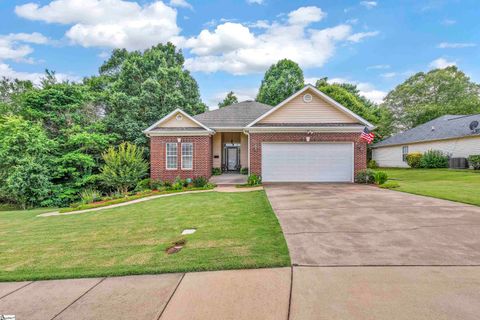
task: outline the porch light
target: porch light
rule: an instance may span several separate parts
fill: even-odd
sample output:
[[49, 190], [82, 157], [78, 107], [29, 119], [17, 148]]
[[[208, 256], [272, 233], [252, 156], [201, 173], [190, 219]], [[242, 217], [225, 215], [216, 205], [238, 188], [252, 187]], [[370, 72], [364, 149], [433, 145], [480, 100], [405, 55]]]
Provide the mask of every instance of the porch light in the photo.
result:
[[177, 138], [177, 142], [180, 143], [181, 142], [181, 138]]
[[307, 136], [306, 139], [307, 142], [310, 142], [310, 136]]

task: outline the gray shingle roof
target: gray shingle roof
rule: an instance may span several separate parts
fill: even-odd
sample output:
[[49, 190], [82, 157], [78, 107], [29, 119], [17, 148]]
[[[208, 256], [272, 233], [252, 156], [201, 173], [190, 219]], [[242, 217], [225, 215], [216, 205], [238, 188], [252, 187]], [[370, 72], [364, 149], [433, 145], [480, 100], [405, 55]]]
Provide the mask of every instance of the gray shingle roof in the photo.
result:
[[244, 101], [214, 110], [208, 111], [204, 113], [196, 115], [193, 118], [210, 128], [214, 129], [220, 127], [245, 127], [263, 114], [270, 110], [272, 106], [253, 101]]
[[348, 127], [353, 126], [364, 127], [366, 126], [358, 123], [257, 123], [252, 126], [255, 127]]
[[426, 123], [388, 138], [372, 146], [375, 148], [380, 147], [418, 142], [437, 140], [455, 138], [473, 136], [479, 136], [480, 132], [472, 132], [469, 127], [470, 123], [475, 120], [480, 123], [480, 114], [474, 115], [447, 115], [437, 118]]

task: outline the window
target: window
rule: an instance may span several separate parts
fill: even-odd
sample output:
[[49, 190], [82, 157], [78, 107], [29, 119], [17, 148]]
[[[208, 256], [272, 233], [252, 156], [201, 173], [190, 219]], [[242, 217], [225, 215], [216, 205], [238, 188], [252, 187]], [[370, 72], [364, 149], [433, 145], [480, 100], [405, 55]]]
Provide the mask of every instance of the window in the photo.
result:
[[182, 169], [186, 170], [193, 169], [193, 144], [191, 143], [182, 143]]
[[177, 151], [177, 143], [167, 143], [166, 146], [166, 169], [177, 169], [177, 156], [178, 158]]
[[408, 160], [406, 159], [408, 154], [408, 146], [403, 146], [402, 149], [402, 160], [405, 162]]

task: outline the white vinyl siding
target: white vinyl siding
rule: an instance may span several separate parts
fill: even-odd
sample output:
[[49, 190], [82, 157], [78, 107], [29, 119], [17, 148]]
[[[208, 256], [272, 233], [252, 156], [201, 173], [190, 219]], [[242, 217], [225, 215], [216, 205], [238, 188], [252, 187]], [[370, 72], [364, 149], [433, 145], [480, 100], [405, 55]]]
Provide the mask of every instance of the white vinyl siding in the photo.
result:
[[193, 144], [191, 143], [182, 143], [182, 149], [181, 168], [184, 170], [189, 170], [193, 169]]
[[266, 182], [353, 182], [353, 143], [262, 143], [262, 180]]
[[177, 143], [167, 143], [166, 146], [166, 169], [169, 170], [173, 170], [177, 169], [178, 156], [177, 149]]
[[[410, 153], [417, 152], [424, 153], [429, 150], [440, 150], [446, 153], [452, 157], [461, 157], [468, 158], [469, 155], [480, 154], [480, 136], [470, 137], [455, 139], [442, 140], [418, 143], [408, 144], [408, 152]], [[402, 145], [398, 145], [396, 146], [389, 146], [378, 148], [373, 148], [372, 157], [381, 167], [408, 167], [408, 164], [402, 160]]]

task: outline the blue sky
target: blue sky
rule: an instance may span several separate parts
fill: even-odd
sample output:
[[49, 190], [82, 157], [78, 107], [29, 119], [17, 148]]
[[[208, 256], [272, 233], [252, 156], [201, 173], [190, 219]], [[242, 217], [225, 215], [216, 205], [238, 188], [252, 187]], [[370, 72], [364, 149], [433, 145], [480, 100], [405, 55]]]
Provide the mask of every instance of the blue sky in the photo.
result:
[[198, 82], [204, 102], [213, 107], [230, 90], [236, 92], [240, 99], [254, 98], [265, 70], [273, 63], [282, 58], [289, 58], [299, 63], [303, 69], [307, 83], [326, 76], [334, 81], [356, 83], [363, 94], [379, 103], [386, 93], [413, 73], [455, 64], [475, 81], [480, 82], [480, 67], [478, 61], [480, 50], [480, 23], [478, 15], [480, 4], [477, 0], [392, 0], [362, 1], [358, 0], [288, 1], [263, 0], [213, 1], [176, 0], [156, 1], [96, 0], [14, 1], [0, 0], [0, 76], [15, 77], [37, 81], [46, 68], [56, 71], [60, 78], [77, 80], [97, 73], [98, 68], [113, 48], [143, 49], [160, 42], [173, 41], [186, 55], [186, 65]]

